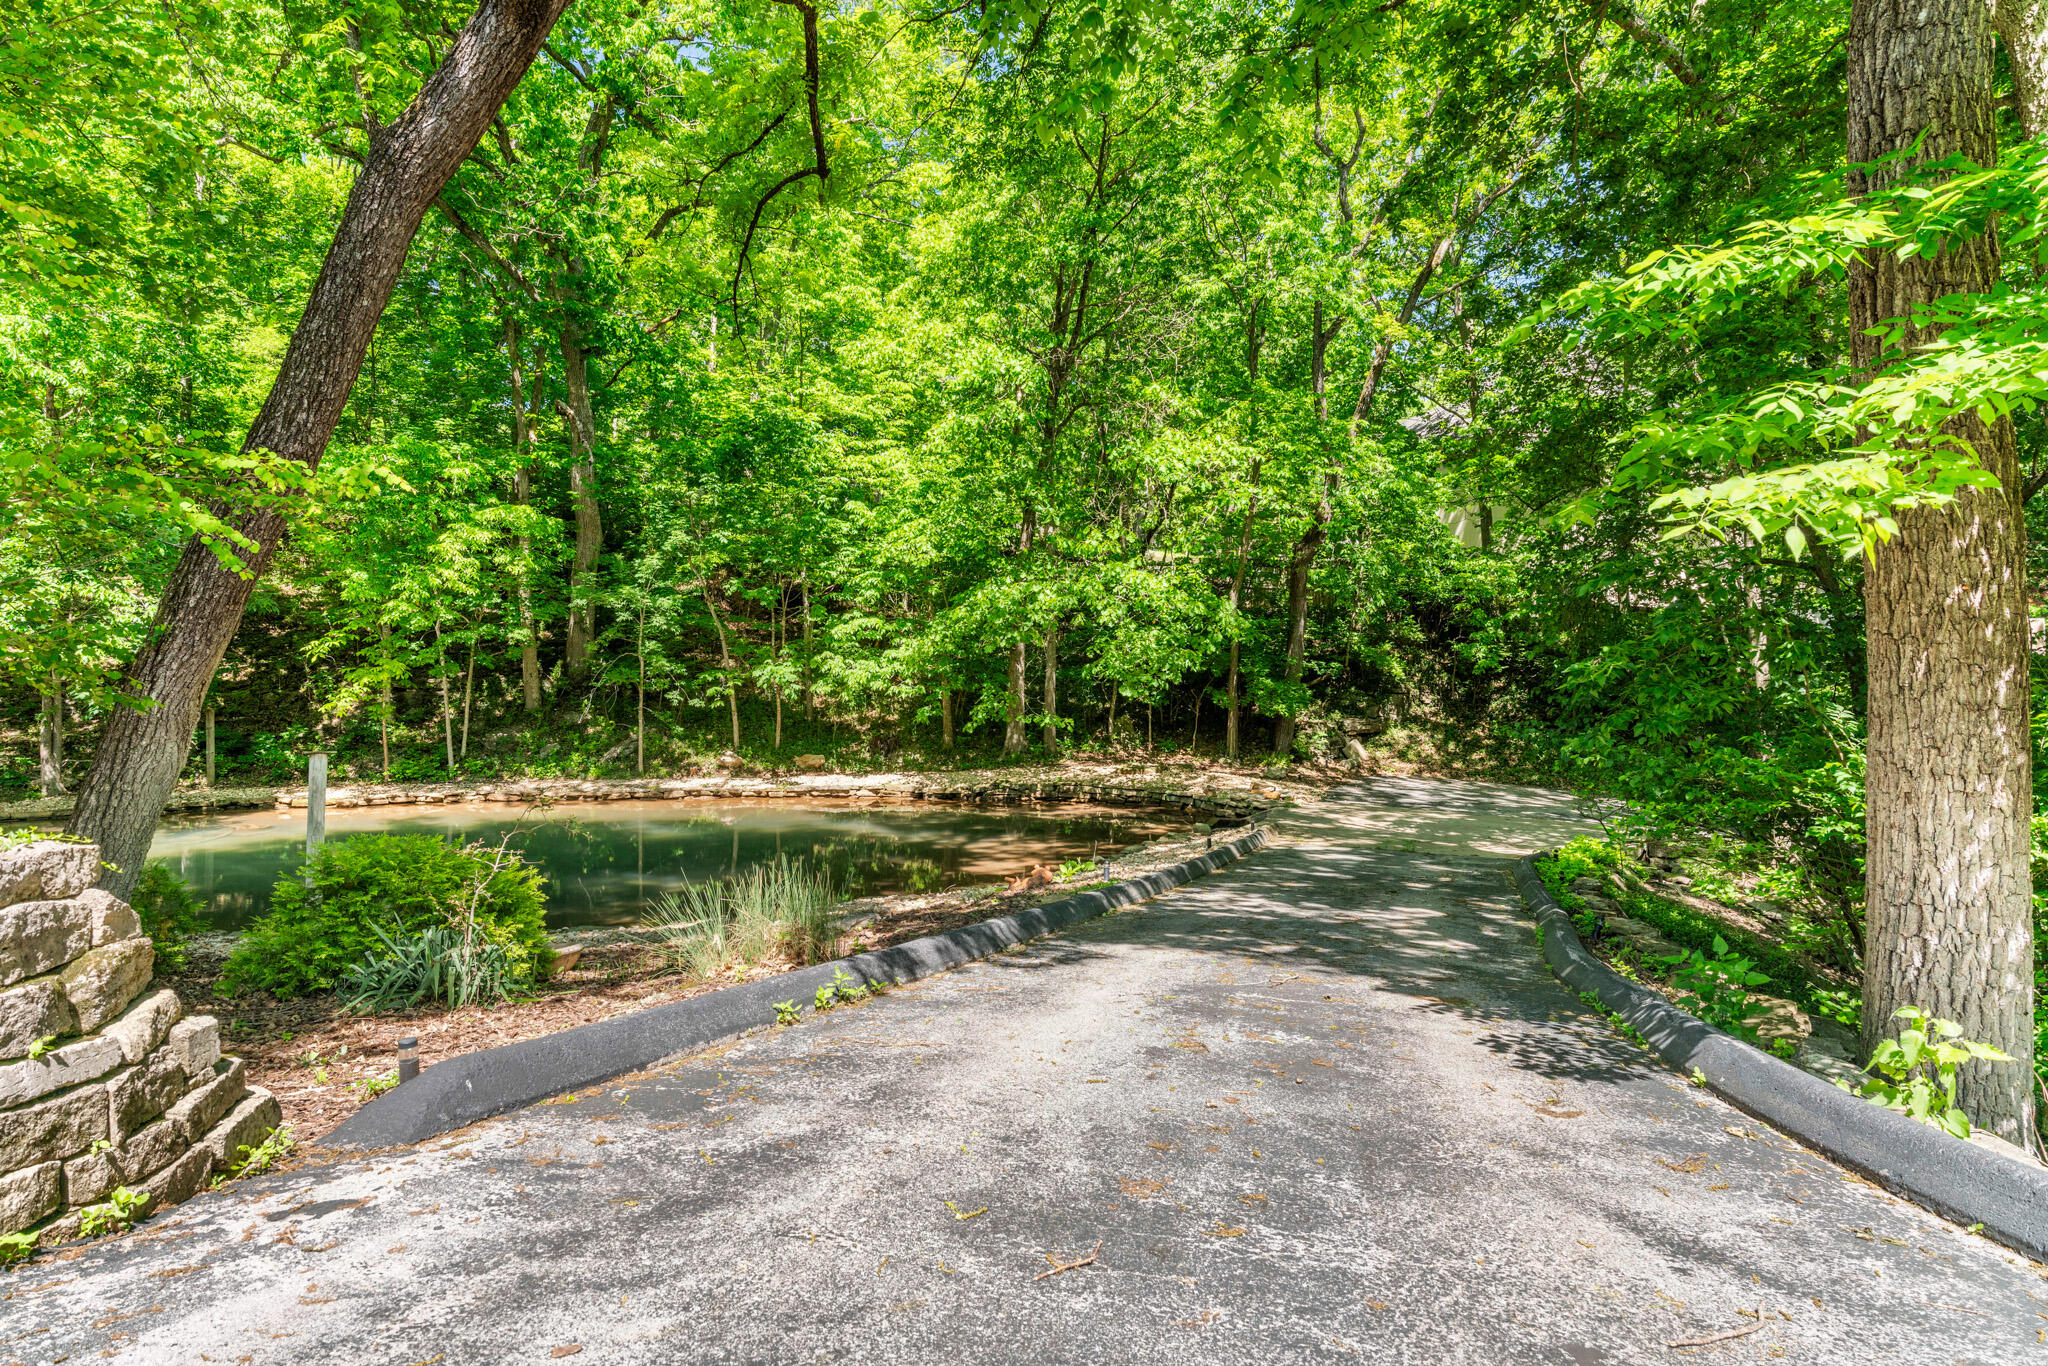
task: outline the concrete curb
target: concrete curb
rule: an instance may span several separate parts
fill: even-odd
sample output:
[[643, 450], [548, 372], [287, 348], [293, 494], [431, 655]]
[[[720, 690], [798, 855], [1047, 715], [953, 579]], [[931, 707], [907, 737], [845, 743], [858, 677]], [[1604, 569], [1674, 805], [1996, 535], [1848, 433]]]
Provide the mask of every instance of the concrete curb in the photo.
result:
[[1689, 1075], [1697, 1069], [1711, 1089], [1741, 1108], [1900, 1195], [1966, 1226], [1980, 1225], [1982, 1233], [2038, 1261], [2048, 1261], [2048, 1174], [1864, 1101], [1679, 1010], [1650, 989], [1616, 975], [1584, 947], [1571, 920], [1543, 883], [1531, 856], [1515, 863], [1515, 882], [1542, 929], [1542, 955], [1559, 979], [1574, 990], [1591, 993], [1638, 1032], [1665, 1061]]
[[782, 974], [537, 1038], [457, 1056], [423, 1070], [418, 1077], [364, 1106], [318, 1142], [319, 1147], [362, 1150], [411, 1144], [464, 1125], [695, 1051], [773, 1023], [776, 1001], [808, 1002], [841, 969], [861, 984], [908, 982], [972, 962], [1012, 946], [1154, 897], [1245, 857], [1267, 843], [1267, 829], [1258, 825], [1201, 855], [1135, 879], [921, 939]]

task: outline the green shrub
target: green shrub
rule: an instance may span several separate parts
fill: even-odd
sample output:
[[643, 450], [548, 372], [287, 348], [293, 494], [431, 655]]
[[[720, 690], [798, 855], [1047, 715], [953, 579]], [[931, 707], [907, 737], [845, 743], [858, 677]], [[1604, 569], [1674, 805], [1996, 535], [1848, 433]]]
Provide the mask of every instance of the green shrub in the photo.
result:
[[159, 971], [178, 972], [187, 965], [187, 940], [204, 926], [200, 916], [201, 902], [196, 893], [165, 862], [153, 861], [144, 865], [131, 896], [131, 904], [154, 944], [156, 965]]
[[284, 998], [334, 988], [358, 963], [388, 953], [382, 934], [408, 938], [433, 925], [460, 929], [472, 914], [480, 938], [503, 949], [511, 981], [520, 985], [545, 976], [553, 964], [544, 924], [543, 879], [537, 870], [507, 850], [447, 841], [428, 835], [364, 835], [323, 844], [307, 867], [280, 879], [273, 890], [272, 909], [242, 940], [226, 965], [220, 988], [230, 994], [259, 989]]
[[1747, 988], [1769, 984], [1772, 978], [1756, 971], [1751, 959], [1732, 953], [1722, 935], [1714, 936], [1710, 952], [1695, 948], [1657, 959], [1667, 969], [1676, 992], [1676, 1003], [1702, 1020], [1756, 1045], [1759, 1033], [1751, 1021], [1762, 1009], [1749, 995]]

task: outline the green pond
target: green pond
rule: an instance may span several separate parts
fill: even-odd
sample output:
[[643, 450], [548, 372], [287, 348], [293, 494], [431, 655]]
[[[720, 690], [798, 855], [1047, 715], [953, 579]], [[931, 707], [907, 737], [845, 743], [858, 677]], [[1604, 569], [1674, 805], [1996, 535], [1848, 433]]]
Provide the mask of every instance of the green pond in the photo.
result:
[[[633, 925], [651, 902], [683, 881], [722, 877], [783, 855], [827, 861], [853, 896], [932, 890], [1015, 875], [1032, 867], [1102, 854], [1186, 827], [1186, 817], [1085, 806], [1014, 808], [919, 804], [732, 802], [618, 802], [521, 819], [518, 807], [348, 808], [326, 813], [329, 840], [370, 832], [423, 833], [495, 843], [508, 830], [547, 878], [551, 927]], [[305, 811], [167, 816], [151, 847], [151, 857], [168, 863], [201, 894], [212, 929], [239, 929], [267, 911], [271, 886], [303, 860]]]

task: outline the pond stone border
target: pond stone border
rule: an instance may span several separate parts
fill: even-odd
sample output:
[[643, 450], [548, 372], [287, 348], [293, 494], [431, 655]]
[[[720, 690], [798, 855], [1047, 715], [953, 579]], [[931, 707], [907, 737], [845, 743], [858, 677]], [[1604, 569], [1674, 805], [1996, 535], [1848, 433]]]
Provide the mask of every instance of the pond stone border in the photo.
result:
[[1164, 893], [1252, 854], [1269, 840], [1265, 826], [1256, 825], [1198, 856], [1134, 879], [916, 940], [769, 977], [536, 1038], [448, 1058], [363, 1107], [319, 1141], [319, 1147], [354, 1150], [378, 1149], [416, 1143], [467, 1124], [648, 1067], [775, 1023], [777, 1001], [807, 1002], [841, 970], [861, 984], [901, 984], [983, 959], [999, 951]]
[[[329, 788], [325, 800], [329, 808], [486, 803], [569, 805], [638, 800], [906, 800], [1000, 805], [1081, 802], [1171, 809], [1241, 822], [1288, 800], [1277, 786], [1251, 778], [1243, 788], [1215, 789], [1174, 779], [1105, 775], [956, 771], [935, 773], [809, 774], [755, 776], [730, 774], [691, 777], [602, 780], [555, 779], [424, 785], [353, 784]], [[307, 806], [305, 789], [277, 789], [271, 799], [279, 811]]]
[[1551, 895], [1530, 855], [1516, 861], [1515, 883], [1540, 924], [1542, 955], [1557, 977], [1573, 990], [1592, 993], [1603, 1006], [1638, 1031], [1658, 1055], [1683, 1073], [1704, 1075], [1707, 1086], [1734, 1104], [1886, 1188], [2039, 1261], [2048, 1261], [2048, 1171], [2024, 1164], [1867, 1102], [1693, 1017], [1648, 988], [1620, 977], [1585, 949], [1569, 916]]

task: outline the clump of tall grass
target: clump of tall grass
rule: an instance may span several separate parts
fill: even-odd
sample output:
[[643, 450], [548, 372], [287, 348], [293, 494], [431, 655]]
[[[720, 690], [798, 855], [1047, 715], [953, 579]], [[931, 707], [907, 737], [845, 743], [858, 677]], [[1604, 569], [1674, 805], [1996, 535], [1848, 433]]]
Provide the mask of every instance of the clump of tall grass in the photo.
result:
[[842, 894], [828, 866], [780, 856], [773, 862], [758, 865], [732, 878], [705, 882], [685, 882], [677, 892], [662, 895], [650, 908], [646, 919], [676, 967], [698, 977], [711, 977], [729, 962], [753, 965], [774, 958], [792, 959], [804, 966], [836, 957], [841, 936], [835, 912]]

